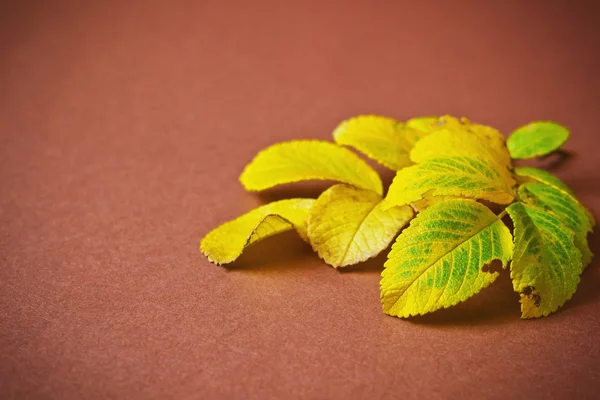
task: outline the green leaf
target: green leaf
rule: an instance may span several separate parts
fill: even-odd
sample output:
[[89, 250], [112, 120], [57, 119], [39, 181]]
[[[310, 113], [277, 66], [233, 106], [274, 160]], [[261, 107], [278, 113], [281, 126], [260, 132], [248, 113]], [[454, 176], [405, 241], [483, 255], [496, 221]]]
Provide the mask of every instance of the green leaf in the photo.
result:
[[583, 265], [586, 266], [590, 263], [593, 255], [589, 247], [587, 239], [587, 235], [592, 229], [586, 210], [575, 198], [561, 190], [541, 183], [527, 183], [520, 186], [518, 193], [519, 197], [523, 202], [555, 213], [564, 225], [574, 232], [575, 236], [574, 240], [575, 244], [581, 253]]
[[225, 223], [209, 232], [201, 241], [200, 249], [211, 262], [218, 264], [225, 264], [235, 261], [241, 254], [245, 248], [258, 241], [273, 235], [293, 229], [297, 231], [303, 240], [308, 241], [307, 234], [307, 224], [308, 214], [315, 201], [314, 199], [287, 199], [261, 206], [231, 221]]
[[576, 290], [582, 270], [581, 254], [574, 244], [574, 233], [552, 213], [539, 208], [518, 202], [508, 207], [507, 211], [514, 223], [514, 253], [511, 265], [511, 275], [514, 290], [520, 294], [522, 318], [534, 318], [548, 315], [556, 310], [572, 297]]
[[560, 148], [566, 141], [570, 134], [567, 128], [554, 122], [539, 121], [531, 123], [519, 128], [511, 133], [506, 143], [510, 154], [513, 159], [529, 159], [538, 156], [546, 155]]
[[349, 184], [382, 194], [382, 183], [378, 174], [363, 160], [351, 151], [330, 142], [311, 140], [303, 140], [275, 144], [260, 152], [245, 169], [240, 177], [240, 181], [248, 191], [258, 191], [270, 188], [278, 185], [306, 180], [333, 180]]
[[343, 184], [338, 184], [324, 191], [317, 200], [311, 210], [308, 221], [308, 235], [313, 249], [329, 264], [337, 268], [358, 263], [374, 256], [386, 249], [401, 229], [409, 222], [413, 215], [412, 209], [408, 206], [391, 208], [384, 211], [381, 206], [382, 197], [372, 191], [357, 188]]
[[363, 115], [341, 122], [333, 133], [336, 143], [353, 147], [384, 166], [394, 170], [398, 170], [412, 164], [409, 158], [409, 153], [415, 143], [423, 137], [426, 133], [413, 129], [394, 119], [375, 115]]
[[512, 255], [512, 237], [508, 229], [501, 220], [486, 207], [472, 200], [462, 199], [451, 199], [434, 205], [419, 214], [396, 240], [385, 264], [381, 282], [381, 296], [384, 312], [390, 315], [405, 317], [431, 312], [444, 307], [452, 306], [467, 299], [492, 283], [499, 276], [497, 272], [483, 272], [482, 267], [496, 259], [501, 260], [505, 267]]

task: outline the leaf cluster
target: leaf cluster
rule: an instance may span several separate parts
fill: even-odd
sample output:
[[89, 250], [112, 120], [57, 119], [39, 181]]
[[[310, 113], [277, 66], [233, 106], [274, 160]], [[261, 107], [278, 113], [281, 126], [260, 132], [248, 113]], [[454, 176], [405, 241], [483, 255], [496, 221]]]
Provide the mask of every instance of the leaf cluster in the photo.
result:
[[[328, 188], [316, 199], [294, 198], [266, 204], [212, 230], [201, 241], [201, 250], [212, 263], [225, 264], [235, 261], [247, 246], [272, 235], [294, 229], [326, 263], [336, 268], [356, 264], [376, 256], [393, 244], [382, 273], [380, 295], [384, 313], [405, 317], [432, 312], [464, 301], [492, 283], [500, 273], [484, 268], [497, 259], [505, 269], [509, 267], [514, 290], [519, 293], [523, 318], [544, 317], [560, 308], [575, 293], [582, 271], [593, 259], [586, 237], [595, 225], [594, 218], [562, 181], [542, 169], [513, 166], [513, 160], [534, 158], [556, 152], [569, 138], [569, 131], [558, 123], [537, 121], [516, 129], [507, 139], [494, 128], [451, 116], [415, 118], [404, 122], [382, 116], [364, 115], [341, 122], [333, 132], [334, 141], [301, 140], [275, 144], [260, 152], [246, 167], [240, 177], [241, 184], [249, 191], [262, 191], [278, 185], [305, 180], [323, 180], [340, 182]], [[397, 172], [384, 198], [383, 184], [377, 172], [351, 149]], [[504, 222], [512, 218], [512, 232]], [[487, 205], [495, 205], [496, 214]]]

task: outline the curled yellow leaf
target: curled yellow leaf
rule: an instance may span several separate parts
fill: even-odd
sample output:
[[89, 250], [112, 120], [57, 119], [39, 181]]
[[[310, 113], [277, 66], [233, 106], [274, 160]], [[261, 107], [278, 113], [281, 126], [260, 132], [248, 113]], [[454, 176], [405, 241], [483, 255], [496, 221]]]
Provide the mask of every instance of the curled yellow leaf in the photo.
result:
[[308, 241], [307, 234], [307, 220], [309, 211], [315, 201], [314, 199], [289, 199], [275, 202], [259, 207], [231, 221], [225, 223], [208, 233], [201, 241], [200, 249], [212, 263], [225, 264], [235, 261], [241, 254], [246, 247], [260, 240], [295, 228], [303, 240]]
[[365, 161], [349, 150], [329, 142], [313, 140], [302, 140], [281, 143], [273, 145], [262, 151], [248, 164], [240, 177], [240, 181], [248, 191], [258, 191], [270, 188], [278, 185], [306, 180], [333, 180], [349, 184], [381, 194], [383, 189], [380, 177]]
[[341, 267], [358, 263], [374, 256], [385, 250], [400, 230], [409, 222], [413, 215], [411, 207], [394, 207], [387, 210], [382, 210], [382, 197], [374, 192], [342, 184], [338, 184], [323, 192], [316, 201], [310, 212], [308, 220], [308, 235], [313, 248], [325, 262], [335, 267]]

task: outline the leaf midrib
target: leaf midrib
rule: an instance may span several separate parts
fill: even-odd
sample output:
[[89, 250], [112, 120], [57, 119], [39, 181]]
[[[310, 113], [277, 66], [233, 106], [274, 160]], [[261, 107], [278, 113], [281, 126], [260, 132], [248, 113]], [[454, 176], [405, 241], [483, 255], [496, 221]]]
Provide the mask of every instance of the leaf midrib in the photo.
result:
[[357, 234], [368, 217], [374, 210], [383, 200], [379, 200], [373, 205], [361, 220], [357, 227], [352, 234], [351, 240], [348, 243], [339, 261], [339, 264], [342, 265], [346, 258], [348, 252]]
[[420, 277], [428, 271], [432, 266], [438, 262], [443, 258], [455, 250], [455, 249], [464, 244], [478, 234], [498, 221], [502, 219], [501, 215], [496, 215], [494, 220], [489, 224], [488, 224], [471, 235], [462, 242], [454, 246], [449, 250], [434, 261], [418, 275], [415, 278], [398, 297], [395, 301], [394, 305], [398, 302], [401, 296], [409, 290], [416, 281], [420, 279]]

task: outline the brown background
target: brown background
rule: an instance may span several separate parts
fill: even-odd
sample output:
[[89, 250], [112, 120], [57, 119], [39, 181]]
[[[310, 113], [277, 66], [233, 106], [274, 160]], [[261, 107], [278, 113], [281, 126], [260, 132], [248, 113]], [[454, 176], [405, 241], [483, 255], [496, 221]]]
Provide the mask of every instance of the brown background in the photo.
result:
[[[585, 273], [579, 291], [562, 311], [546, 320], [520, 321], [518, 301], [505, 274], [485, 292], [453, 309], [406, 321], [382, 314], [377, 291], [382, 258], [342, 273], [325, 266], [293, 233], [268, 240], [253, 248], [230, 271], [210, 264], [198, 251], [199, 240], [209, 229], [263, 202], [284, 196], [314, 194], [319, 185], [284, 188], [259, 196], [244, 192], [237, 179], [244, 165], [262, 148], [275, 142], [299, 138], [328, 138], [339, 120], [361, 113], [376, 113], [403, 119], [418, 115], [450, 113], [493, 125], [506, 132], [533, 119], [552, 119], [571, 127], [574, 136], [565, 147], [574, 154], [557, 172], [592, 210], [600, 216], [598, 111], [600, 107], [600, 3], [579, 1], [299, 2], [215, 2], [73, 3], [11, 1], [0, 5], [0, 318], [0, 398], [32, 399], [357, 398], [592, 398], [600, 377], [600, 333], [599, 257]], [[596, 253], [600, 253], [599, 236], [591, 239]]]

